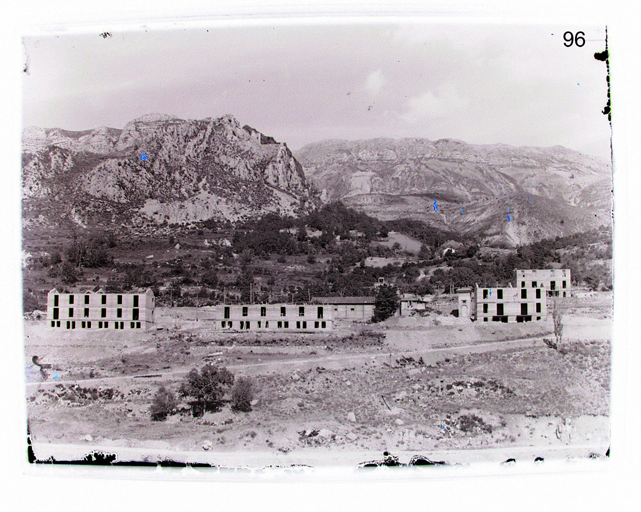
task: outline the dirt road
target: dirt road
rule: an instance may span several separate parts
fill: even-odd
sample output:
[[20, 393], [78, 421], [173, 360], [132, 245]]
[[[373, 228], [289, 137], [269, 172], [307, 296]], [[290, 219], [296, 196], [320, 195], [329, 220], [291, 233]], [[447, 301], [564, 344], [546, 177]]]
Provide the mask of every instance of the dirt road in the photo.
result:
[[[400, 357], [412, 357], [417, 360], [421, 356], [426, 364], [432, 364], [449, 356], [462, 354], [479, 353], [510, 348], [518, 348], [535, 346], [542, 343], [542, 337], [493, 342], [489, 342], [458, 346], [405, 351], [401, 352], [375, 352], [351, 354], [322, 355], [288, 360], [270, 361], [255, 363], [227, 365], [228, 369], [241, 375], [253, 375], [277, 372], [313, 369], [319, 367], [327, 369], [340, 369], [344, 368], [387, 363], [392, 365]], [[183, 366], [170, 371], [151, 373], [148, 377], [140, 375], [131, 375], [63, 381], [51, 379], [45, 382], [27, 383], [27, 392], [31, 393], [39, 389], [44, 389], [60, 384], [75, 384], [97, 386], [136, 381], [150, 381], [177, 380], [187, 374], [191, 368]]]

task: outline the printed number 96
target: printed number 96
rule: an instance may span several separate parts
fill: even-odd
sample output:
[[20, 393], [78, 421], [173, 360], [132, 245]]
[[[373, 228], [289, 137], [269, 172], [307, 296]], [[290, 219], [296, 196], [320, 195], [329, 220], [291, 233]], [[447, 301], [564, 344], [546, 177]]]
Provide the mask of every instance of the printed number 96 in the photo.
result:
[[583, 47], [585, 44], [585, 35], [583, 31], [579, 31], [574, 34], [570, 31], [566, 31], [563, 36], [565, 42], [563, 46], [570, 47], [574, 44], [579, 47]]

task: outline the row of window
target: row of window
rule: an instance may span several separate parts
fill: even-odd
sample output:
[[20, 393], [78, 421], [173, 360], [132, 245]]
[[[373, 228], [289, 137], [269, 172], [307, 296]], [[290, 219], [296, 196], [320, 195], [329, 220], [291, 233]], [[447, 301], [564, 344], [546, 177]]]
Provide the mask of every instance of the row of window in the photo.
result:
[[[139, 309], [132, 309], [132, 320], [139, 320]], [[123, 308], [116, 308], [116, 318], [123, 318]], [[101, 308], [100, 313], [100, 318], [107, 318], [107, 308]], [[57, 320], [59, 317], [59, 308], [53, 308], [53, 318]], [[84, 318], [88, 318], [90, 315], [90, 308], [84, 308], [83, 315]], [[74, 308], [68, 308], [68, 317], [70, 318], [74, 317]]]
[[[496, 303], [496, 315], [500, 316], [504, 316], [505, 307], [504, 309], [505, 303]], [[521, 309], [521, 315], [528, 315], [528, 303], [521, 303], [520, 307]], [[537, 302], [535, 305], [535, 313], [542, 313], [542, 303]], [[485, 303], [487, 304], [483, 304], [483, 313], [485, 314], [489, 313], [489, 304]]]
[[[139, 296], [134, 294], [133, 299], [133, 307], [139, 307]], [[91, 295], [85, 293], [84, 298], [84, 304], [89, 306]], [[59, 295], [54, 295], [54, 306], [58, 308], [60, 300]], [[75, 295], [68, 295], [68, 304], [74, 304], [75, 299]], [[101, 304], [106, 305], [107, 303], [107, 295], [100, 295], [101, 299]], [[117, 304], [123, 304], [123, 295], [117, 295]]]
[[[85, 328], [92, 329], [92, 321], [80, 321], [81, 328]], [[141, 322], [129, 322], [129, 327], [132, 329], [141, 329]], [[76, 329], [76, 321], [66, 321], [66, 329]], [[125, 329], [125, 322], [120, 322], [113, 322], [114, 326], [114, 329]], [[98, 321], [98, 329], [109, 328], [109, 322], [105, 321], [106, 322]], [[51, 320], [51, 327], [61, 328], [61, 321], [57, 321]]]
[[[231, 306], [224, 306], [224, 318], [228, 320], [231, 316]], [[260, 306], [260, 317], [267, 317], [267, 306]], [[323, 307], [317, 307], [317, 318], [320, 319], [324, 318], [324, 314]], [[287, 310], [286, 306], [280, 306], [280, 317], [287, 317]], [[242, 306], [242, 316], [246, 318], [249, 314], [249, 306]], [[298, 314], [301, 318], [305, 316], [305, 306], [298, 306]]]
[[[239, 330], [246, 330], [251, 329], [251, 322], [247, 320], [239, 322]], [[278, 329], [289, 329], [289, 321], [277, 321], [276, 324]], [[326, 321], [314, 321], [314, 328], [317, 329], [321, 328], [323, 329], [327, 328]], [[221, 328], [233, 328], [233, 321], [221, 320]], [[296, 321], [296, 329], [307, 329], [307, 321]], [[257, 321], [257, 328], [263, 328], [263, 321]], [[269, 321], [264, 321], [264, 328], [269, 328]]]
[[[521, 315], [516, 317], [517, 323], [532, 321], [532, 315]], [[508, 323], [508, 316], [497, 316], [492, 316], [492, 321], [499, 322]], [[489, 317], [484, 317], [483, 319], [484, 323], [489, 321]], [[541, 316], [537, 316], [535, 320], [539, 321], [541, 320]]]
[[[556, 287], [556, 281], [550, 281], [550, 289], [555, 291]], [[536, 280], [531, 282], [532, 288], [537, 288], [538, 285]], [[562, 281], [562, 288], [565, 289], [567, 288], [567, 281], [563, 280], [565, 281]], [[526, 286], [526, 281], [521, 281], [521, 288], [525, 288]], [[541, 286], [545, 285], [541, 282]]]
[[[496, 299], [500, 300], [504, 299], [504, 289], [496, 289]], [[522, 288], [520, 293], [521, 299], [528, 299], [528, 289]], [[535, 299], [541, 299], [542, 295], [540, 287], [535, 290]], [[490, 295], [490, 290], [484, 288], [483, 293], [483, 299], [487, 299]]]

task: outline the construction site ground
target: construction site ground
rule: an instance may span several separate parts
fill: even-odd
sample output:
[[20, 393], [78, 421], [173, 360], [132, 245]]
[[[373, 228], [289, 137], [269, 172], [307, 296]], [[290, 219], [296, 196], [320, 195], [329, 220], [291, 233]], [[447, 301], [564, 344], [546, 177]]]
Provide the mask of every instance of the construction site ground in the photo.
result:
[[[553, 340], [552, 321], [521, 324], [480, 323], [444, 316], [393, 318], [380, 324], [341, 322], [329, 333], [223, 333], [214, 331], [207, 320], [197, 318], [198, 312], [185, 309], [159, 311], [156, 329], [147, 332], [109, 331], [60, 331], [49, 329], [44, 321], [25, 321], [25, 364], [27, 368], [27, 407], [30, 430], [37, 457], [72, 457], [99, 448], [138, 460], [206, 460], [215, 464], [262, 466], [272, 464], [348, 465], [379, 458], [385, 450], [409, 459], [414, 453], [455, 462], [520, 458], [604, 455], [609, 443], [611, 314], [607, 306], [569, 309], [564, 316], [564, 349], [553, 350], [543, 339]], [[187, 372], [208, 362], [224, 366], [237, 375], [251, 376], [255, 396], [251, 412], [233, 412], [227, 403], [220, 411], [193, 418], [184, 402], [166, 421], [151, 421], [149, 407], [160, 384], [177, 391]], [[33, 378], [32, 355], [51, 366], [44, 382]]]

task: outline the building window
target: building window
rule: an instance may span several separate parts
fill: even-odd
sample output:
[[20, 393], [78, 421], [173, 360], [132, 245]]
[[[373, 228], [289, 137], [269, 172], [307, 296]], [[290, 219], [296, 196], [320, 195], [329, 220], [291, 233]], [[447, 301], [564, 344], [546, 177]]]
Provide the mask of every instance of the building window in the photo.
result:
[[299, 316], [301, 317], [305, 316], [305, 308], [302, 306], [300, 306], [299, 309]]
[[483, 299], [487, 299], [488, 297], [488, 291], [489, 290], [485, 289], [483, 291]]
[[69, 295], [69, 304], [74, 304], [74, 295]]
[[52, 320], [51, 323], [51, 327], [55, 327], [55, 321]]
[[281, 317], [285, 317], [286, 315], [286, 307], [282, 307], [281, 305], [280, 311], [280, 315]]
[[566, 297], [566, 293], [564, 290], [563, 295], [563, 297]]
[[90, 297], [87, 293], [84, 297], [84, 304], [87, 305], [90, 303]]
[[133, 307], [139, 307], [139, 297], [138, 295], [134, 295], [133, 298]]
[[54, 306], [59, 306], [59, 295], [54, 295]]
[[84, 312], [83, 315], [85, 318], [89, 317], [89, 308], [84, 308]]
[[282, 321], [278, 321], [277, 324], [277, 326], [279, 329], [282, 328]]
[[522, 289], [521, 292], [521, 298], [523, 299], [527, 299], [527, 291], [526, 289]]
[[69, 308], [68, 311], [68, 315], [70, 318], [74, 316], [74, 308]]
[[115, 322], [114, 328], [117, 329], [119, 329], [119, 325], [118, 322]]
[[259, 320], [257, 325], [259, 329], [261, 328], [262, 324], [263, 323]]
[[246, 329], [250, 329], [250, 321], [246, 321]]
[[261, 306], [260, 311], [260, 315], [261, 317], [265, 317], [266, 315], [266, 308], [265, 306]]
[[92, 327], [91, 323], [92, 325], [91, 321], [88, 321], [87, 323], [87, 327], [90, 328]]
[[488, 320], [487, 316], [486, 318], [485, 316], [483, 319], [484, 322], [487, 322]]
[[541, 313], [542, 309], [541, 307], [541, 303], [536, 303], [536, 313]]
[[542, 289], [538, 288], [536, 290], [536, 298], [539, 299], [541, 298], [541, 290]]
[[525, 281], [521, 281], [521, 288], [525, 288]]
[[537, 287], [537, 283], [536, 281], [532, 281], [532, 287], [535, 288]]
[[483, 313], [488, 313], [489, 309], [489, 305], [487, 304], [483, 304]]
[[130, 328], [133, 329], [135, 328], [135, 322], [130, 322]]
[[297, 321], [296, 324], [296, 329], [300, 329], [300, 321]]
[[104, 322], [104, 325], [103, 323], [104, 328], [108, 328], [109, 326], [109, 322]]
[[121, 305], [123, 302], [123, 296], [121, 295], [117, 295], [117, 304]]
[[135, 308], [137, 309], [132, 309], [132, 320], [139, 320], [139, 309]]
[[502, 300], [503, 298], [503, 291], [502, 289], [498, 289], [497, 292], [497, 299], [498, 299]]
[[240, 323], [240, 330], [243, 330], [244, 329], [244, 325], [245, 321], [241, 320]]
[[265, 328], [269, 328], [269, 321], [265, 321]]
[[124, 329], [124, 322], [120, 322], [120, 328], [123, 329]]
[[101, 304], [106, 305], [107, 301], [107, 296], [103, 294], [101, 297]]
[[504, 314], [504, 305], [503, 303], [499, 303], [498, 305], [497, 303], [497, 315], [499, 316], [503, 316]]
[[323, 321], [321, 323], [321, 328], [326, 328], [326, 323], [327, 322]]
[[116, 315], [117, 313], [117, 318], [122, 318], [122, 310], [123, 312], [122, 308], [117, 308]]
[[106, 318], [107, 314], [106, 316], [107, 311], [106, 308], [101, 308], [101, 318]]
[[84, 320], [83, 322], [82, 320], [81, 325], [82, 328], [86, 328], [86, 324]]
[[528, 304], [526, 303], [521, 303], [521, 315], [528, 315]]
[[54, 308], [53, 311], [53, 317], [55, 320], [59, 319], [59, 308]]
[[244, 317], [248, 316], [248, 308], [247, 306], [243, 306], [242, 309], [242, 316]]
[[72, 329], [75, 329], [76, 327], [76, 322], [74, 321], [71, 322], [72, 326]]
[[556, 290], [556, 281], [551, 281], [550, 284], [550, 289], [552, 290]]
[[322, 319], [324, 318], [324, 314], [323, 307], [318, 307], [317, 310], [317, 318]]
[[288, 321], [284, 321], [284, 328], [289, 328], [289, 323]]
[[565, 288], [563, 289], [567, 288], [567, 281], [562, 281], [562, 288]]
[[319, 323], [320, 322], [316, 321], [314, 323], [314, 328], [317, 329], [319, 328]]
[[98, 323], [98, 328], [102, 328], [103, 327], [103, 323], [104, 322], [100, 321]]
[[229, 319], [230, 317], [230, 308], [229, 306], [225, 306], [224, 309], [224, 317], [225, 319]]
[[141, 328], [141, 322], [136, 322], [136, 328], [139, 329]]
[[66, 321], [66, 329], [70, 329], [70, 322], [68, 321]]
[[228, 323], [224, 320], [222, 321], [221, 322], [221, 327], [224, 328], [226, 327], [226, 323]]
[[307, 322], [305, 321], [302, 322], [302, 327], [303, 329], [307, 329]]

